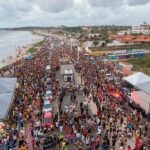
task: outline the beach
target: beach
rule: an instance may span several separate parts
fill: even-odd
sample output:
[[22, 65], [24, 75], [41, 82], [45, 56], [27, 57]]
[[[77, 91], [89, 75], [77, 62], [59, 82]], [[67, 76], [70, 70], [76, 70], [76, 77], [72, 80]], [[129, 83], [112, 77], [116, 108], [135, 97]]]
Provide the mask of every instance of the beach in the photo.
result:
[[33, 35], [32, 32], [24, 31], [0, 31], [0, 37], [2, 37], [0, 41], [0, 68], [2, 68], [15, 62], [20, 59], [26, 57], [24, 56], [29, 55], [26, 53], [28, 49], [30, 49], [34, 44], [38, 43], [44, 39], [44, 37], [42, 36], [37, 35], [34, 33]]

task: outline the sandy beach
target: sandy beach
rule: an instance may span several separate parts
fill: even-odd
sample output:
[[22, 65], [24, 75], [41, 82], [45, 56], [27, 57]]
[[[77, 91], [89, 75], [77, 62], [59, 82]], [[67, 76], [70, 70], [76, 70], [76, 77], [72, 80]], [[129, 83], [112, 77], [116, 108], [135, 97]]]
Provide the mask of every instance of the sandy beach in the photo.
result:
[[40, 42], [41, 41], [43, 40], [35, 40], [37, 41], [31, 44], [29, 44], [20, 48], [21, 49], [17, 50], [10, 56], [1, 61], [0, 62], [0, 69], [1, 69], [6, 66], [10, 65], [23, 58], [27, 57], [27, 56], [31, 54], [27, 53], [28, 50], [36, 44]]

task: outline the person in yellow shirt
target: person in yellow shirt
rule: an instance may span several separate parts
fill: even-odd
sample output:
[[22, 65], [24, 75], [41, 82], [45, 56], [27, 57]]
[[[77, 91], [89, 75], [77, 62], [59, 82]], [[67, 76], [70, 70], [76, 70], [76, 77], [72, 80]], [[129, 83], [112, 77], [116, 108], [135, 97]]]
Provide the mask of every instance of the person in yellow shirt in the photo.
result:
[[67, 144], [65, 139], [64, 142], [63, 140], [61, 144], [62, 150], [67, 150]]

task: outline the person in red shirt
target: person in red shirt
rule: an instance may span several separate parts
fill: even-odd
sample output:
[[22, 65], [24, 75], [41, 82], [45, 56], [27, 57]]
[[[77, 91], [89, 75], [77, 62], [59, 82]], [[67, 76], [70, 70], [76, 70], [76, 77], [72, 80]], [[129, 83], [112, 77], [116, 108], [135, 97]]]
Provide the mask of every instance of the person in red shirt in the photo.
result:
[[132, 150], [130, 145], [129, 144], [127, 150]]
[[83, 135], [86, 137], [88, 133], [86, 129], [83, 129]]
[[131, 116], [129, 114], [128, 119], [128, 123], [132, 122], [131, 121]]
[[66, 134], [68, 134], [69, 128], [70, 127], [66, 126], [65, 129]]
[[136, 139], [135, 148], [135, 150], [139, 150], [139, 144], [140, 138], [139, 135]]

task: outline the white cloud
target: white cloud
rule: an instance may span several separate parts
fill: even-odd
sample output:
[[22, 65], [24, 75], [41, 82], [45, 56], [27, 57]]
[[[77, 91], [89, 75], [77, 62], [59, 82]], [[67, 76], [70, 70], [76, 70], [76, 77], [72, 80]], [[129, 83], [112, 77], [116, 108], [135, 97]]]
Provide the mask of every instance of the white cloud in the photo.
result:
[[128, 4], [132, 6], [137, 5], [144, 5], [150, 2], [150, 0], [128, 0]]
[[95, 7], [101, 6], [102, 7], [117, 7], [123, 4], [124, 0], [88, 0], [89, 4]]
[[43, 11], [54, 12], [55, 13], [60, 12], [66, 9], [68, 9], [68, 8], [73, 6], [74, 2], [74, 0], [43, 0], [45, 1], [41, 0], [38, 0], [37, 2], [39, 6]]
[[150, 4], [149, 0], [6, 0], [0, 0], [0, 27], [4, 27], [25, 26], [58, 26], [63, 24], [68, 26], [81, 25], [89, 25], [112, 24], [134, 24], [141, 23], [144, 21], [150, 21], [150, 15], [149, 17], [150, 12], [149, 7], [150, 9]]

